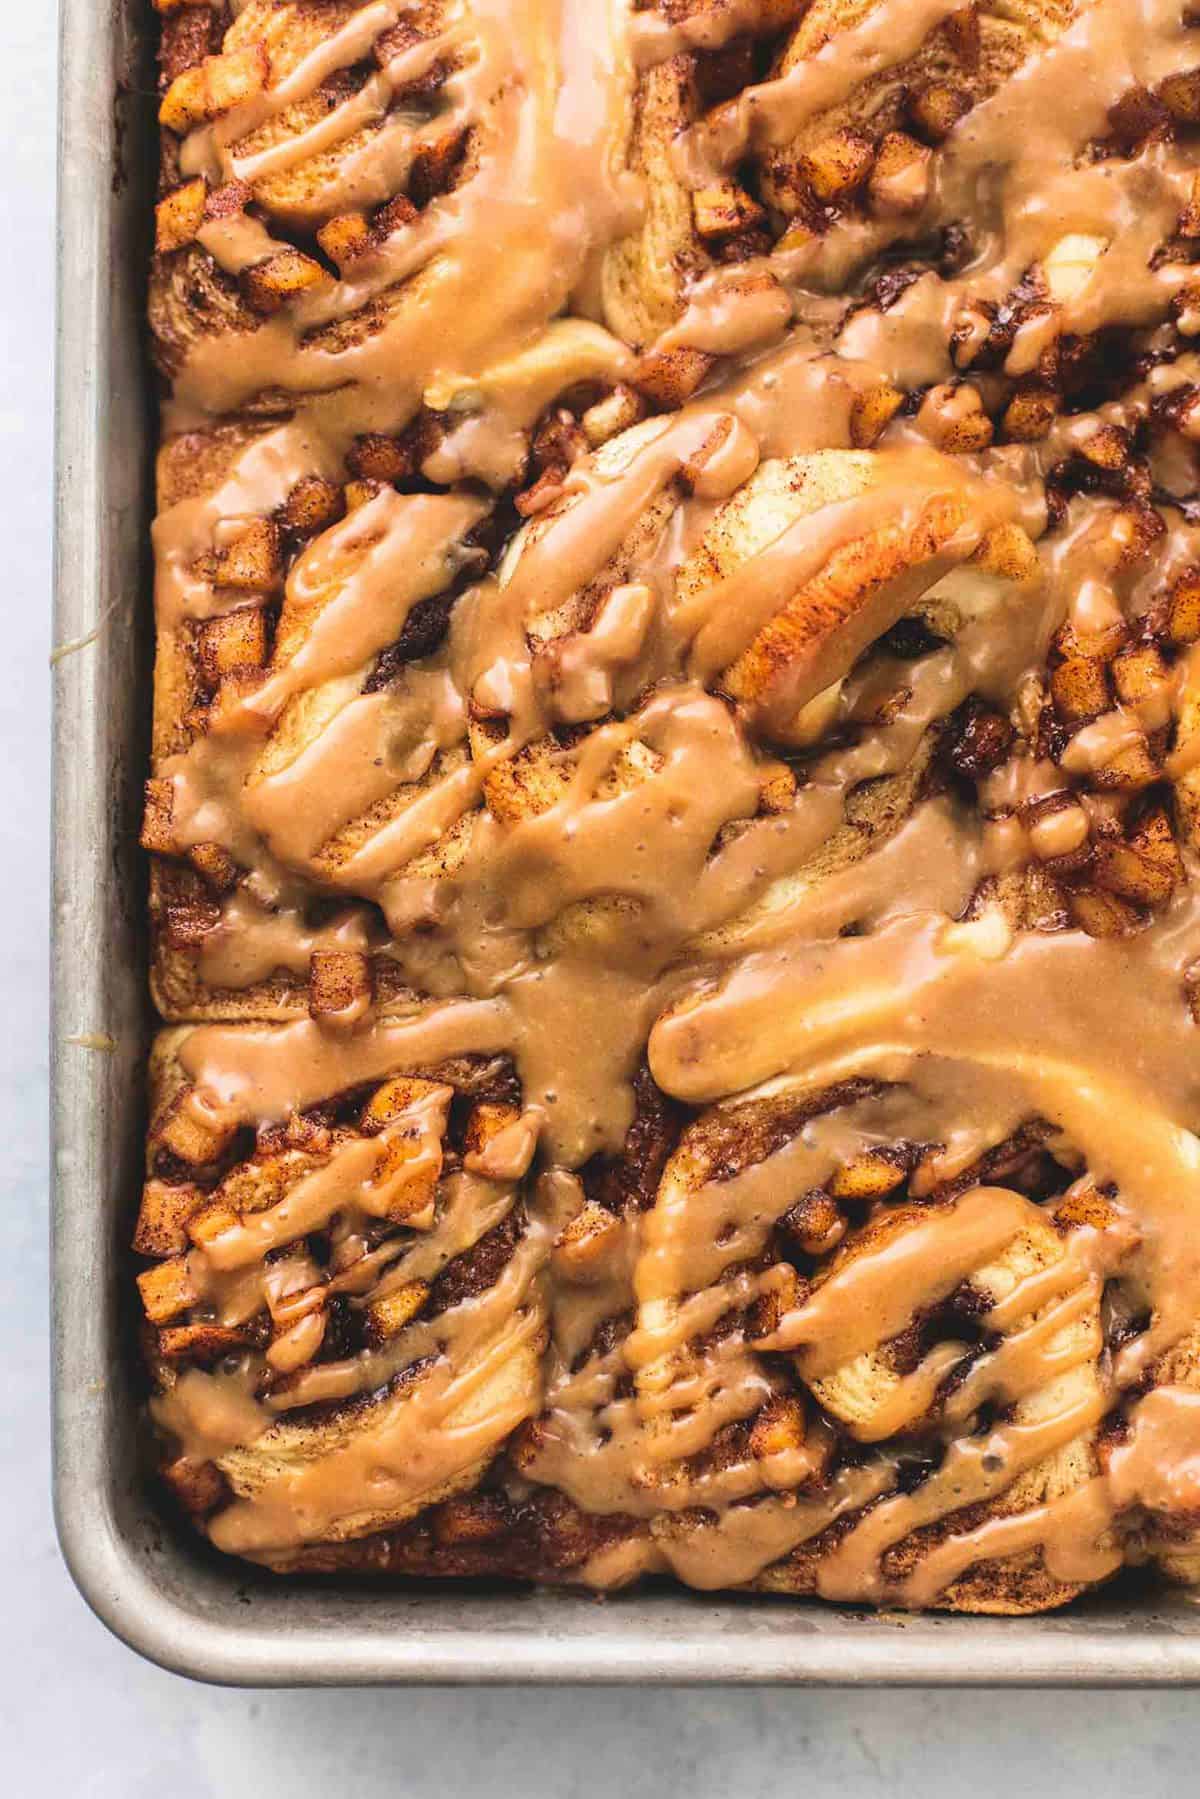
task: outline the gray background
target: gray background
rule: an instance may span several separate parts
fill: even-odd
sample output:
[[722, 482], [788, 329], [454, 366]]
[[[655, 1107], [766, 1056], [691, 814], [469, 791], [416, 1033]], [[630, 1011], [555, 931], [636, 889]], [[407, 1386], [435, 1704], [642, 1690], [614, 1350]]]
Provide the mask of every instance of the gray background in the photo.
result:
[[73, 1591], [56, 1549], [49, 1509], [46, 1372], [46, 946], [51, 334], [52, 330], [54, 15], [44, 0], [1, 0], [0, 135], [4, 140], [0, 291], [0, 581], [0, 942], [2, 949], [0, 1052], [0, 1333], [0, 1792], [77, 1799], [261, 1799], [261, 1795], [406, 1795], [513, 1794], [734, 1795], [795, 1790], [944, 1795], [1131, 1793], [1141, 1798], [1196, 1791], [1200, 1703], [1189, 1694], [679, 1692], [675, 1691], [251, 1693], [202, 1689], [144, 1664], [105, 1633]]

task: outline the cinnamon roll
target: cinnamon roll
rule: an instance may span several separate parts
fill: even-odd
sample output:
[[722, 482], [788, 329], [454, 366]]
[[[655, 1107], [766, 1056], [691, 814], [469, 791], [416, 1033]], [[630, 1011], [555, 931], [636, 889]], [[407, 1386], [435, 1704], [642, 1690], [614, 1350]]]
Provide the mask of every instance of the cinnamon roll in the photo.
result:
[[[313, 1079], [310, 1026], [186, 1028], [164, 1036], [155, 1052], [156, 1106], [150, 1137], [150, 1171], [134, 1245], [157, 1259], [139, 1278], [158, 1393], [150, 1408], [157, 1426], [178, 1448], [164, 1475], [219, 1546], [263, 1558], [313, 1540], [347, 1541], [390, 1525], [477, 1481], [539, 1396], [544, 1309], [538, 1281], [547, 1234], [528, 1208], [523, 1184], [535, 1143], [509, 1062], [484, 1054], [452, 1056], [430, 1066], [403, 1067], [406, 1045], [442, 1041], [444, 1020], [418, 1018], [348, 1036], [345, 1053], [364, 1077], [353, 1092], [322, 1096], [300, 1113], [279, 1114], [289, 1064]], [[472, 1019], [449, 1036], [469, 1043]]]

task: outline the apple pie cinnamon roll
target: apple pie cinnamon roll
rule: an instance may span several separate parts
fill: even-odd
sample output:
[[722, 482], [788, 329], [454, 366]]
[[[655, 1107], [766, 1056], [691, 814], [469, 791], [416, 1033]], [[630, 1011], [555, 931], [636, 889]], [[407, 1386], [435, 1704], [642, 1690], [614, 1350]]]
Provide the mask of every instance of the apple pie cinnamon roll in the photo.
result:
[[[161, 458], [154, 773], [148, 785], [143, 842], [154, 854], [151, 890], [156, 1001], [166, 1017], [285, 1017], [297, 1009], [336, 1014], [352, 1003], [387, 1006], [411, 999], [411, 984], [391, 951], [384, 913], [393, 903], [418, 915], [434, 907], [439, 884], [452, 879], [469, 842], [479, 792], [468, 755], [465, 709], [449, 668], [446, 641], [458, 596], [486, 568], [493, 544], [490, 503], [467, 491], [410, 492], [376, 476], [334, 480], [293, 422], [251, 431], [190, 433], [168, 442]], [[321, 993], [328, 970], [354, 970], [355, 999]]]
[[149, 305], [164, 408], [154, 538], [157, 655], [145, 817], [157, 1011], [147, 1178], [133, 1240], [162, 1478], [173, 1503], [221, 1549], [288, 1571], [484, 1576], [618, 1589], [647, 1576], [786, 1599], [1011, 1614], [1061, 1607], [1128, 1567], [1191, 1585], [1200, 1577], [1200, 1290], [1193, 1247], [1200, 1208], [1200, 918], [1195, 895], [1200, 819], [1200, 62], [1180, 0], [947, 0], [262, 0], [161, 4], [163, 154]]
[[443, 1021], [417, 1018], [392, 1027], [367, 1027], [344, 1043], [355, 1086], [280, 1115], [281, 1076], [289, 1063], [315, 1078], [308, 1025], [186, 1029], [164, 1036], [155, 1053], [156, 1102], [150, 1141], [150, 1170], [134, 1245], [157, 1260], [139, 1277], [159, 1395], [151, 1404], [157, 1426], [179, 1450], [164, 1473], [217, 1544], [248, 1554], [268, 1555], [314, 1539], [347, 1540], [383, 1528], [476, 1481], [538, 1397], [544, 1306], [538, 1283], [547, 1237], [526, 1205], [523, 1183], [535, 1143], [510, 1063], [486, 1052], [404, 1067], [408, 1043], [472, 1040], [469, 1016], [445, 1038]]
[[[616, 16], [596, 18], [597, 63], [573, 83], [555, 21], [534, 4], [514, 9], [466, 0], [286, 2], [263, 0], [229, 10], [201, 3], [208, 30], [197, 29], [193, 9], [168, 8], [164, 31], [161, 186], [149, 306], [157, 359], [177, 408], [188, 414], [280, 413], [306, 401], [314, 423], [337, 441], [416, 424], [428, 456], [501, 487], [520, 470], [533, 423], [559, 390], [588, 380], [612, 383], [631, 359], [619, 339], [583, 319], [561, 316], [593, 250], [619, 228], [632, 202], [612, 139], [619, 83]], [[441, 322], [454, 314], [453, 346]]]

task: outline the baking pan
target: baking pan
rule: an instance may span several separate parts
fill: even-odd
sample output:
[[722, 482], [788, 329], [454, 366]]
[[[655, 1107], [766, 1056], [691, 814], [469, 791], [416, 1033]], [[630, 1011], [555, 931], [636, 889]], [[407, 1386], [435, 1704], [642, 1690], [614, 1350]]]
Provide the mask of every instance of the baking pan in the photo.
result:
[[214, 1556], [162, 1515], [138, 1465], [138, 1366], [125, 1301], [130, 1282], [124, 1254], [140, 1180], [144, 1060], [149, 1034], [144, 885], [135, 839], [149, 718], [150, 602], [146, 547], [153, 420], [141, 324], [154, 147], [149, 0], [65, 0], [62, 9], [53, 924], [54, 1499], [63, 1554], [83, 1595], [100, 1618], [134, 1648], [162, 1665], [207, 1680], [258, 1685], [412, 1682], [788, 1682], [808, 1684], [1184, 1684], [1200, 1678], [1200, 1611], [1185, 1598], [1119, 1583], [1063, 1615], [1019, 1620], [878, 1616], [773, 1599], [711, 1599], [663, 1588], [607, 1599], [488, 1586], [281, 1584]]

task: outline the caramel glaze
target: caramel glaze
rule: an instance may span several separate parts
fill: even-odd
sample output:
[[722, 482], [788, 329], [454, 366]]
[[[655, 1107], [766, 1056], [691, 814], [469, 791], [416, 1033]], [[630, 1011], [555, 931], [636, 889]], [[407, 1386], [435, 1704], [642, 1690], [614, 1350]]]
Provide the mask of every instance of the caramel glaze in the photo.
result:
[[[658, 344], [626, 345], [603, 317], [599, 265], [653, 199], [623, 161], [638, 81], [668, 60], [780, 39], [801, 9], [753, 0], [625, 8], [591, 0], [472, 0], [390, 54], [322, 119], [254, 151], [242, 141], [366, 58], [411, 8], [378, 0], [340, 14], [289, 74], [183, 135], [180, 177], [253, 184], [348, 141], [325, 213], [394, 192], [396, 169], [436, 127], [392, 116], [397, 94], [448, 60], [437, 123], [473, 134], [467, 176], [342, 272], [248, 328], [197, 335], [172, 375], [168, 436], [252, 411], [258, 420], [217, 483], [167, 503], [154, 525], [160, 645], [245, 603], [212, 575], [211, 556], [310, 478], [339, 482], [354, 441], [434, 412], [443, 424], [414, 492], [379, 487], [290, 561], [274, 652], [254, 677], [220, 693], [200, 730], [160, 715], [155, 780], [168, 791], [172, 854], [220, 848], [238, 873], [199, 954], [210, 985], [233, 992], [331, 951], [392, 958], [408, 986], [404, 1004], [274, 1024], [189, 1023], [171, 1039], [158, 1114], [219, 1145], [278, 1130], [401, 1073], [419, 1076], [412, 1104], [373, 1135], [341, 1123], [276, 1197], [191, 1234], [184, 1257], [197, 1315], [238, 1330], [270, 1306], [278, 1348], [165, 1371], [153, 1410], [178, 1465], [216, 1465], [230, 1484], [205, 1527], [220, 1546], [285, 1566], [306, 1548], [390, 1529], [478, 1480], [510, 1507], [549, 1487], [610, 1528], [572, 1575], [601, 1589], [664, 1570], [703, 1589], [758, 1584], [846, 1601], [1016, 1610], [1056, 1603], [1187, 1533], [1200, 1509], [1200, 1390], [1188, 1383], [1200, 1308], [1200, 1079], [1195, 1058], [1197, 653], [1162, 611], [1197, 558], [1194, 487], [1192, 263], [1179, 246], [1197, 159], [1182, 125], [1103, 152], [1122, 102], [1190, 71], [1198, 57], [1179, 0], [1097, 0], [1077, 8], [947, 134], [915, 212], [847, 205], [825, 231], [697, 275]], [[955, 0], [878, 0], [785, 74], [772, 65], [677, 136], [670, 155], [683, 192], [701, 193], [849, 102], [968, 12]], [[637, 351], [708, 357], [700, 391], [560, 469], [495, 567], [476, 534], [520, 476], [531, 428], [556, 401], [638, 380]], [[355, 1354], [312, 1356], [295, 1259], [315, 1232], [336, 1244], [324, 1281], [359, 1309], [430, 1282], [509, 1219], [514, 1236], [489, 1283]], [[1057, 406], [1041, 434], [963, 437], [1071, 347], [1106, 332], [1125, 377]], [[511, 1057], [523, 1099], [486, 1149], [446, 1151], [453, 1064]], [[1142, 680], [1063, 715], [1067, 664], [1104, 641], [1169, 646]], [[1126, 841], [1157, 793], [1173, 872], [1136, 895], [1080, 873]], [[216, 213], [198, 243], [233, 278], [280, 248], [260, 215]], [[420, 605], [456, 593], [446, 639], [379, 686], [369, 679]], [[1033, 1196], [988, 1170], [1029, 1131], [1059, 1177]], [[946, 748], [980, 705], [1004, 736], [985, 766]], [[970, 358], [1023, 281], [1034, 301], [982, 373]], [[966, 224], [968, 252], [949, 273], [921, 248]], [[792, 474], [766, 528], [754, 509], [784, 460]], [[785, 1253], [786, 1231], [815, 1194], [822, 1222]], [[884, 297], [875, 277], [909, 250], [906, 281]], [[898, 401], [864, 438], [862, 412], [893, 389]], [[671, 1119], [654, 1158], [645, 1117]], [[855, 1201], [855, 1168], [885, 1173]]]

